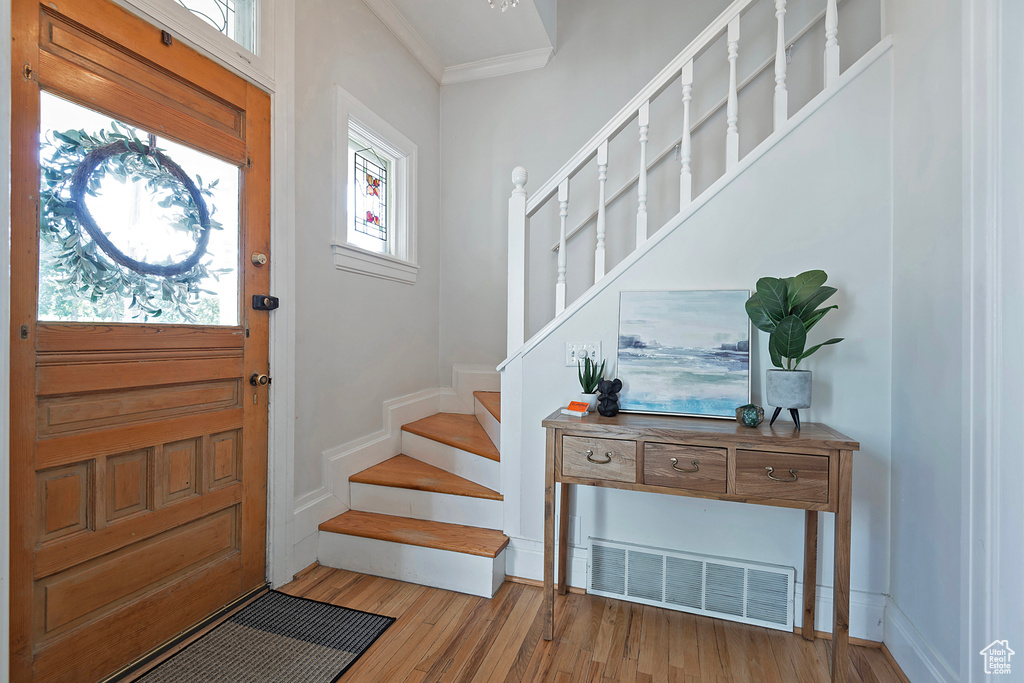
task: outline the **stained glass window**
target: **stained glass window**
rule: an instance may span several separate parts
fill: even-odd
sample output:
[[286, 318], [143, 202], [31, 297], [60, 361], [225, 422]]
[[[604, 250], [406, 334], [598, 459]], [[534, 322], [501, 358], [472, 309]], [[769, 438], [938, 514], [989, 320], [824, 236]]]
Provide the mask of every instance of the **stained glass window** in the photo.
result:
[[257, 8], [258, 0], [175, 0], [181, 5], [223, 34], [253, 53], [257, 53], [256, 37], [257, 33]]
[[355, 230], [361, 233], [373, 237], [386, 243], [388, 238], [388, 162], [375, 154], [372, 149], [368, 148], [354, 152], [353, 175], [355, 187], [354, 208]]

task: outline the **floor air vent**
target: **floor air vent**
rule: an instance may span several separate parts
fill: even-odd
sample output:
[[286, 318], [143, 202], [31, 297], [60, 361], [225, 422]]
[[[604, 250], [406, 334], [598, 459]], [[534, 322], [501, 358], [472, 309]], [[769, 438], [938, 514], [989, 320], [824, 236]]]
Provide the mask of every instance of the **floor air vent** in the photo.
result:
[[588, 592], [595, 594], [782, 630], [792, 631], [795, 570], [790, 568], [694, 554], [591, 538], [588, 568]]

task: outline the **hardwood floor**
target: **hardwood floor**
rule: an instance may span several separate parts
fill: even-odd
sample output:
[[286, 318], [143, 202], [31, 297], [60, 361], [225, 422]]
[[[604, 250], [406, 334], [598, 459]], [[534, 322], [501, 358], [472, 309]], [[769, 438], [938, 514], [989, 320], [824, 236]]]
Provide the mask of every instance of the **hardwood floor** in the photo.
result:
[[[395, 623], [346, 674], [340, 681], [567, 681], [669, 681], [687, 683], [816, 683], [829, 680], [830, 642], [821, 639], [810, 642], [793, 634], [593, 596], [572, 593], [556, 597], [555, 641], [542, 641], [541, 588], [507, 581], [491, 600], [323, 567], [314, 566], [280, 590], [291, 594], [398, 618]], [[850, 679], [852, 683], [900, 683], [907, 681], [879, 648], [850, 646]]]

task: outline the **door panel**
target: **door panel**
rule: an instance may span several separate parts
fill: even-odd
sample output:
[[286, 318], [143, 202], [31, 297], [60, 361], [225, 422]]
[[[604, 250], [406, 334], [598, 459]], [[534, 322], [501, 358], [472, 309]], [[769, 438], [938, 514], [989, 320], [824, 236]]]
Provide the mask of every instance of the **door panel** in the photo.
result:
[[[91, 0], [15, 0], [12, 102], [12, 235], [11, 450], [12, 454], [11, 679], [17, 681], [98, 681], [265, 582], [267, 416], [268, 388], [250, 386], [249, 375], [268, 372], [268, 313], [252, 311], [246, 302], [269, 288], [269, 266], [252, 266], [250, 253], [269, 254], [269, 96], [177, 42], [165, 46], [159, 31], [110, 3]], [[218, 303], [232, 314], [204, 325], [133, 319], [119, 311], [116, 322], [78, 322], [82, 306], [40, 322], [40, 233], [40, 99], [53, 96], [82, 107], [137, 128], [177, 161], [208, 154], [239, 180], [228, 206], [217, 207], [239, 227], [225, 225], [236, 285], [221, 288]]]

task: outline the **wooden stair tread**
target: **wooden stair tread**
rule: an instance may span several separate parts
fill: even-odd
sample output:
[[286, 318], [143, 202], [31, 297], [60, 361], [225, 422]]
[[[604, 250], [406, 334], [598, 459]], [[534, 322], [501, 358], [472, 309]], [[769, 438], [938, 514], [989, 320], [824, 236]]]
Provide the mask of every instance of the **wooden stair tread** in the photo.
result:
[[358, 511], [348, 511], [319, 525], [319, 530], [328, 532], [456, 552], [491, 558], [495, 558], [509, 543], [509, 539], [501, 531], [495, 530]]
[[473, 395], [496, 420], [500, 423], [501, 419], [500, 414], [500, 392], [475, 391]]
[[500, 493], [444, 470], [402, 454], [349, 477], [349, 482], [447, 494], [502, 501], [503, 497]]
[[438, 413], [426, 418], [404, 425], [401, 430], [426, 438], [496, 461], [500, 461], [500, 454], [474, 415], [447, 413]]

